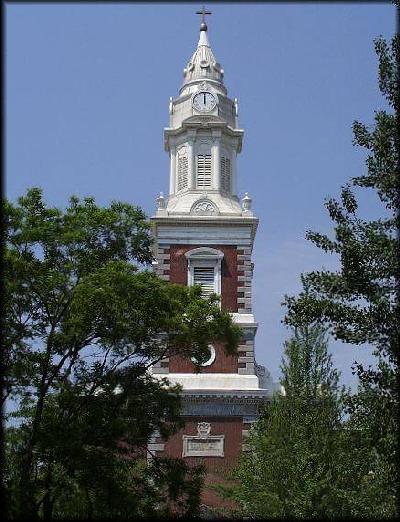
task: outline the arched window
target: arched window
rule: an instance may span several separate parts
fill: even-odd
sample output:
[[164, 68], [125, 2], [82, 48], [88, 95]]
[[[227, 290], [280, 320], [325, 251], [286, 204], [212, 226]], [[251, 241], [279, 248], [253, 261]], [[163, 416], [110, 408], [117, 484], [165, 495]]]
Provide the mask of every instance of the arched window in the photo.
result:
[[225, 154], [221, 156], [220, 173], [220, 186], [222, 191], [227, 193], [231, 193], [231, 161], [229, 157]]
[[185, 255], [188, 261], [188, 286], [200, 285], [202, 289], [202, 296], [207, 297], [214, 293], [220, 296], [221, 292], [221, 263], [224, 256], [223, 252], [212, 248], [201, 247], [188, 251]]
[[211, 142], [207, 141], [202, 141], [198, 147], [196, 158], [196, 188], [202, 188], [211, 187], [212, 166], [211, 163]]

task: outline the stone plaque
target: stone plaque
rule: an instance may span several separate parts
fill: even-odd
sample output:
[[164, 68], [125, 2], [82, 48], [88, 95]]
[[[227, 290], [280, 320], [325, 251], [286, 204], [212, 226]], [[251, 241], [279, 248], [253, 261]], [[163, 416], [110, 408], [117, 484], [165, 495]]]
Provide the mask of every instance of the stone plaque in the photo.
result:
[[193, 456], [198, 457], [224, 457], [224, 435], [214, 436], [209, 435], [205, 437], [183, 435], [183, 450], [182, 457], [189, 457]]

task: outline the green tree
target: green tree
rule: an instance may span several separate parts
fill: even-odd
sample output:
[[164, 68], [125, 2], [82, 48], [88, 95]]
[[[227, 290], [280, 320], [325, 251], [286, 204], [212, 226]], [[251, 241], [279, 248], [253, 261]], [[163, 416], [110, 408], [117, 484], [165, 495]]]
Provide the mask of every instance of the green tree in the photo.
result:
[[[71, 198], [69, 207], [64, 211], [46, 206], [40, 189], [32, 189], [15, 204], [7, 201], [4, 206], [6, 220], [4, 345], [5, 349], [5, 397], [18, 402], [14, 418], [19, 423], [9, 430], [7, 444], [8, 464], [6, 477], [8, 490], [11, 494], [10, 515], [33, 518], [40, 514], [49, 517], [55, 511], [66, 516], [79, 510], [80, 515], [107, 514], [143, 514], [157, 504], [158, 514], [169, 509], [168, 498], [183, 512], [194, 509], [199, 488], [199, 473], [171, 459], [144, 467], [140, 464], [146, 456], [144, 449], [150, 434], [157, 430], [165, 439], [179, 427], [179, 387], [169, 387], [166, 380], [159, 382], [149, 376], [148, 369], [154, 362], [175, 353], [203, 359], [211, 339], [223, 342], [228, 353], [235, 353], [241, 330], [233, 324], [229, 315], [219, 309], [213, 297], [207, 300], [200, 298], [200, 289], [169, 284], [142, 268], [152, 260], [149, 226], [141, 210], [128, 204], [114, 203], [105, 208], [98, 207], [92, 198]], [[166, 477], [177, 479], [173, 485], [166, 482]]]
[[[367, 150], [366, 174], [352, 178], [342, 189], [341, 200], [329, 199], [325, 204], [334, 225], [334, 238], [315, 232], [307, 232], [307, 238], [324, 251], [339, 257], [340, 269], [335, 272], [324, 270], [311, 272], [303, 275], [308, 291], [286, 299], [288, 311], [285, 321], [294, 327], [314, 321], [323, 322], [338, 340], [351, 344], [366, 344], [374, 348], [377, 364], [368, 368], [356, 363], [355, 368], [361, 382], [359, 393], [348, 401], [351, 418], [364, 442], [369, 441], [369, 457], [364, 453], [364, 459], [371, 464], [369, 483], [386, 497], [387, 505], [383, 509], [382, 498], [373, 505], [380, 506], [379, 516], [394, 516], [396, 489], [399, 479], [396, 463], [398, 456], [397, 430], [398, 426], [399, 391], [398, 383], [400, 324], [399, 319], [399, 280], [400, 245], [398, 231], [400, 227], [399, 120], [400, 86], [399, 82], [400, 38], [397, 34], [390, 43], [380, 38], [374, 42], [379, 61], [379, 86], [389, 109], [376, 111], [374, 126], [370, 127], [357, 121], [353, 123], [354, 144]], [[382, 211], [379, 219], [364, 220], [360, 215], [356, 194], [366, 188], [371, 189], [381, 204]]]
[[327, 351], [327, 337], [324, 329], [319, 324], [295, 329], [292, 338], [286, 343], [281, 367], [283, 376], [280, 383], [284, 386], [284, 394], [276, 394], [250, 432], [247, 451], [242, 456], [240, 464], [235, 473], [237, 484], [229, 494], [240, 504], [244, 516], [267, 518], [324, 518], [333, 514], [335, 503], [330, 486], [334, 480], [336, 452], [341, 425], [342, 401], [342, 390], [338, 384], [339, 374], [333, 367], [330, 355]]

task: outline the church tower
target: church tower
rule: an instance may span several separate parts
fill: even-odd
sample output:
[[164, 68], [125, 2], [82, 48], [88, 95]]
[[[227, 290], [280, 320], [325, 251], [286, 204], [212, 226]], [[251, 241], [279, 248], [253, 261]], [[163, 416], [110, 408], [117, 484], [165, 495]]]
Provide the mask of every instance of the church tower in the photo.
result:
[[272, 393], [273, 384], [264, 368], [255, 364], [254, 346], [257, 324], [252, 312], [252, 283], [253, 265], [251, 258], [258, 220], [251, 210], [252, 201], [247, 192], [240, 200], [237, 191], [237, 156], [241, 151], [244, 132], [238, 125], [238, 100], [230, 98], [224, 83], [224, 70], [216, 59], [209, 43], [207, 26], [204, 19], [205, 12], [203, 7], [198, 46], [183, 71], [184, 81], [176, 98], [169, 98], [169, 125], [164, 131], [164, 144], [170, 160], [169, 196], [165, 199], [162, 193], [157, 199], [157, 212], [152, 218], [157, 261], [155, 268], [160, 277], [171, 282], [186, 285], [201, 284], [203, 295], [214, 293], [220, 295], [222, 308], [232, 314], [233, 320], [243, 329], [243, 337], [236, 356], [225, 355], [222, 345], [215, 343], [209, 346], [209, 358], [202, 366], [202, 371], [198, 374], [192, 361], [174, 355], [154, 365], [152, 372], [155, 377], [167, 377], [171, 382], [183, 385], [183, 414], [186, 425], [184, 429], [165, 442], [155, 435], [148, 448], [161, 455], [180, 457], [196, 464], [203, 462], [211, 473], [233, 465], [243, 449], [250, 424], [256, 419], [261, 405]]

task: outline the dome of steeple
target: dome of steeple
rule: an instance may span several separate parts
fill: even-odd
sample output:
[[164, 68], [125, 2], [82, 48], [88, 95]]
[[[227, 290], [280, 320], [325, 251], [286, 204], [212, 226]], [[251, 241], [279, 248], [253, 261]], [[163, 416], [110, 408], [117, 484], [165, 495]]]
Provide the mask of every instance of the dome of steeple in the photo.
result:
[[221, 66], [217, 61], [213, 53], [208, 39], [206, 22], [202, 22], [200, 28], [200, 36], [197, 48], [183, 71], [184, 77], [183, 88], [190, 83], [198, 81], [211, 80], [223, 85], [223, 80], [224, 72]]

